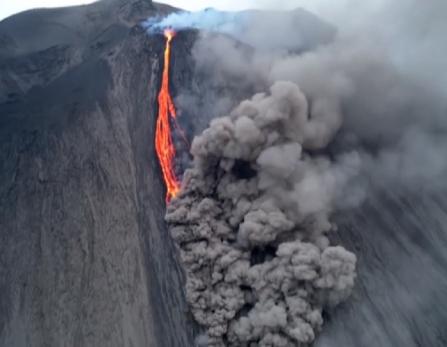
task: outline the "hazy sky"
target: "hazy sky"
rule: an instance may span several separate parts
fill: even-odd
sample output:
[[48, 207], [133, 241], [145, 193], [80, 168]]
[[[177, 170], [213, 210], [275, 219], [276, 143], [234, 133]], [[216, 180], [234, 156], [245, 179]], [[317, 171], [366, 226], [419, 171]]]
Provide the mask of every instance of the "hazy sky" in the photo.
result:
[[[159, 0], [158, 2], [168, 3], [174, 6], [190, 10], [197, 10], [208, 7], [214, 7], [219, 9], [232, 10], [238, 10], [248, 8], [262, 8], [271, 7], [272, 2], [275, 8], [289, 9], [299, 6], [303, 6], [312, 9], [312, 0], [279, 0], [275, 1], [269, 0], [188, 0]], [[0, 0], [0, 20], [5, 18], [11, 15], [28, 9], [46, 7], [59, 7], [90, 3], [95, 1], [89, 0]]]

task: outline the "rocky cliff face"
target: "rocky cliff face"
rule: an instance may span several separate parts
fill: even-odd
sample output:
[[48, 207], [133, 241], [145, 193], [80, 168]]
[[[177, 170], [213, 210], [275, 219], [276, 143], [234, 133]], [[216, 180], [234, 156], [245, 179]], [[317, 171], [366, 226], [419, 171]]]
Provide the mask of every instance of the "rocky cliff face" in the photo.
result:
[[117, 1], [100, 3], [78, 8], [33, 11], [17, 15], [0, 23], [2, 33], [0, 99], [0, 324], [0, 346], [192, 346], [192, 328], [188, 318], [188, 312], [183, 299], [181, 274], [174, 257], [174, 251], [163, 220], [165, 205], [163, 187], [153, 145], [156, 101], [165, 39], [161, 36], [149, 36], [137, 25], [141, 19], [158, 12], [172, 10], [146, 1]]

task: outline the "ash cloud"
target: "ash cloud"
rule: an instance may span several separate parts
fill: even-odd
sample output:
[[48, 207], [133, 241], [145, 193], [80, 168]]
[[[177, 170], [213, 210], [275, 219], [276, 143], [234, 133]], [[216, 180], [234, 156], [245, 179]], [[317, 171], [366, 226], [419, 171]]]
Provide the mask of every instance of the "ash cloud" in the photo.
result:
[[318, 120], [319, 125], [324, 124], [325, 132], [314, 132], [315, 121], [309, 117], [307, 99], [295, 83], [279, 81], [272, 85], [268, 94], [256, 94], [249, 100], [244, 101], [227, 116], [213, 120], [209, 128], [194, 139], [191, 149], [194, 158], [193, 167], [185, 172], [181, 195], [168, 207], [166, 219], [171, 228], [171, 233], [178, 246], [187, 277], [186, 292], [195, 320], [207, 329], [209, 346], [244, 346], [255, 342], [262, 346], [287, 346], [311, 343], [322, 326], [322, 310], [326, 307], [338, 304], [349, 296], [354, 284], [356, 256], [340, 246], [331, 246], [326, 234], [335, 227], [329, 222], [334, 199], [341, 194], [350, 175], [356, 175], [358, 163], [356, 156], [345, 156], [336, 164], [323, 157], [309, 155], [307, 150], [324, 148], [339, 126], [323, 117]]
[[[305, 41], [313, 43], [303, 46], [295, 43], [295, 50], [282, 46], [281, 42], [264, 50], [268, 36], [262, 23], [268, 22], [267, 15], [258, 21], [252, 16], [252, 27], [258, 29], [258, 38], [252, 40], [249, 46], [237, 42], [241, 35], [233, 37], [203, 33], [194, 50], [197, 76], [211, 76], [206, 83], [205, 93], [182, 92], [177, 101], [180, 109], [192, 109], [206, 121], [229, 112], [239, 101], [253, 93], [264, 91], [277, 80], [287, 80], [298, 84], [305, 94], [314, 110], [313, 117], [317, 119], [318, 109], [326, 108], [325, 115], [331, 109], [330, 121], [340, 124], [341, 130], [329, 151], [356, 150], [363, 159], [365, 172], [374, 180], [387, 180], [411, 185], [418, 184], [425, 185], [422, 180], [409, 182], [400, 172], [383, 161], [389, 152], [400, 158], [413, 158], [414, 168], [427, 166], [425, 175], [416, 175], [425, 179], [438, 178], [441, 167], [444, 173], [447, 169], [447, 161], [433, 155], [444, 147], [442, 136], [446, 129], [447, 91], [447, 73], [443, 66], [443, 58], [447, 53], [447, 42], [441, 38], [447, 31], [447, 25], [440, 14], [447, 12], [447, 3], [437, 0], [421, 3], [414, 0], [401, 0], [391, 3], [384, 1], [367, 1], [354, 7], [352, 1], [345, 1], [343, 6], [320, 0], [313, 5], [324, 10], [324, 17], [334, 22], [338, 31], [329, 44], [324, 35], [317, 38], [308, 35]], [[277, 32], [283, 37], [304, 37], [309, 33], [322, 31], [315, 22], [292, 30], [294, 21], [290, 20], [291, 27]], [[202, 123], [196, 133], [205, 129]], [[320, 125], [314, 131], [325, 131]], [[410, 146], [410, 138], [414, 138], [414, 145]], [[427, 163], [428, 158], [432, 158], [434, 162]], [[274, 15], [271, 23], [277, 23]], [[320, 24], [326, 29], [328, 24]]]
[[342, 111], [343, 124], [331, 151], [356, 150], [362, 158], [364, 173], [375, 184], [391, 187], [396, 186], [413, 189], [434, 189], [443, 184], [440, 172], [447, 173], [447, 161], [440, 155], [447, 149], [445, 142], [447, 103], [447, 74], [440, 61], [440, 56], [447, 54], [447, 43], [440, 38], [447, 32], [447, 24], [438, 13], [446, 13], [447, 3], [435, 0], [422, 3], [412, 0], [402, 0], [391, 3], [382, 1], [367, 1], [355, 10], [346, 8], [346, 12], [332, 10], [333, 17], [340, 29], [335, 41], [308, 53], [275, 60], [269, 72], [271, 81], [286, 78], [298, 84], [307, 96], [313, 99], [323, 96], [338, 104]]

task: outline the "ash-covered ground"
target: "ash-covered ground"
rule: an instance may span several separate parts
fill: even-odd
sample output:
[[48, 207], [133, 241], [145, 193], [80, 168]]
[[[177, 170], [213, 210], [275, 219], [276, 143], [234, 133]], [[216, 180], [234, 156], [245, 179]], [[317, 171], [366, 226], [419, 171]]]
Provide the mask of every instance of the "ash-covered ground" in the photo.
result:
[[193, 327], [183, 296], [181, 273], [175, 259], [173, 246], [164, 223], [164, 188], [154, 150], [154, 133], [157, 91], [162, 72], [164, 41], [163, 35], [148, 36], [138, 23], [152, 15], [172, 11], [168, 6], [153, 4], [149, 1], [102, 1], [91, 5], [69, 8], [31, 11], [16, 15], [0, 23], [0, 32], [3, 38], [1, 47], [0, 122], [0, 346], [192, 346]]

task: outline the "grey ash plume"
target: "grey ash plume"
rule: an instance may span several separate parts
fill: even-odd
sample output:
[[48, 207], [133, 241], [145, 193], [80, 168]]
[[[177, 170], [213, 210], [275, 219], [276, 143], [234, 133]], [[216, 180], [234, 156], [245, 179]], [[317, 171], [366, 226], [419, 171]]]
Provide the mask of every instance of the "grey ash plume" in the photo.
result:
[[330, 221], [333, 202], [351, 175], [356, 175], [358, 163], [356, 156], [346, 156], [337, 163], [331, 163], [325, 158], [308, 155], [308, 149], [322, 149], [338, 129], [338, 124], [324, 121], [326, 117], [309, 119], [307, 99], [297, 86], [290, 82], [277, 82], [271, 88], [269, 94], [258, 94], [243, 102], [229, 115], [212, 121], [210, 127], [194, 140], [191, 151], [194, 157], [193, 167], [185, 172], [182, 193], [169, 207], [166, 217], [187, 275], [187, 297], [196, 321], [206, 328], [210, 346], [241, 346], [257, 343], [261, 346], [295, 346], [312, 342], [323, 324], [322, 311], [325, 307], [338, 304], [350, 294], [354, 284], [356, 256], [342, 247], [331, 245], [326, 235], [334, 228]]

